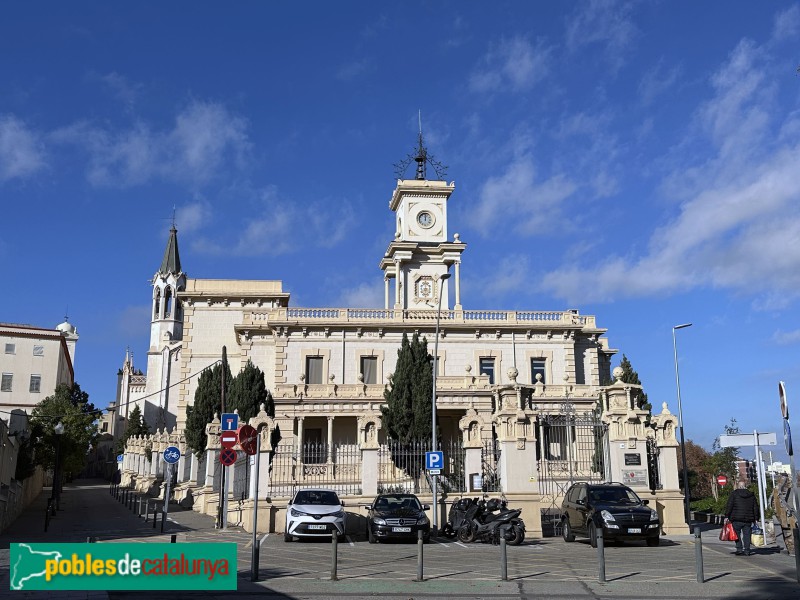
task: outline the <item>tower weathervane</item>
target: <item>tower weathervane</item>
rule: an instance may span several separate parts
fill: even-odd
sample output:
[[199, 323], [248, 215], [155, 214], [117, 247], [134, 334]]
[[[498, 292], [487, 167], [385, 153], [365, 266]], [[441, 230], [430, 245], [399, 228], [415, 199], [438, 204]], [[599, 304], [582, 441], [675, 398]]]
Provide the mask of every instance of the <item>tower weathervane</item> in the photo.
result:
[[417, 162], [416, 173], [416, 180], [427, 180], [427, 165], [430, 165], [435, 171], [437, 179], [444, 180], [446, 175], [447, 167], [433, 157], [433, 155], [429, 154], [424, 144], [423, 133], [421, 123], [421, 109], [418, 113], [418, 123], [419, 127], [418, 138], [418, 147], [414, 155], [410, 154], [404, 159], [394, 165], [397, 178], [402, 179], [408, 166], [413, 162]]

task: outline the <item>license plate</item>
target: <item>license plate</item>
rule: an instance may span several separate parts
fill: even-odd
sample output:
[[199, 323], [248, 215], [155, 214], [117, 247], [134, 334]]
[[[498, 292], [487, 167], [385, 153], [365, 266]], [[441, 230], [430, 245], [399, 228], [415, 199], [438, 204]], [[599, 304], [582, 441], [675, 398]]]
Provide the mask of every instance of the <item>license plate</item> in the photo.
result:
[[642, 528], [629, 528], [628, 531], [628, 533], [635, 534], [640, 534], [642, 530], [640, 529]]
[[320, 530], [325, 530], [327, 526], [323, 524], [312, 524], [308, 526], [309, 529]]
[[411, 528], [409, 527], [393, 527], [392, 530], [393, 532], [402, 533], [407, 533], [411, 532]]

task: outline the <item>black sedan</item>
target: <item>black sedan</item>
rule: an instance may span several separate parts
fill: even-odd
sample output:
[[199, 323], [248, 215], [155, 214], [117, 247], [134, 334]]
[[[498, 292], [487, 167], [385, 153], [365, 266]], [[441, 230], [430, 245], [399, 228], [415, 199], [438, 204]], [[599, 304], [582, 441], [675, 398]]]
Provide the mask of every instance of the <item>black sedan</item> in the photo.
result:
[[367, 529], [368, 538], [370, 543], [376, 543], [377, 541], [395, 539], [418, 540], [418, 531], [423, 531], [423, 539], [426, 544], [430, 537], [430, 522], [424, 511], [429, 509], [429, 505], [422, 505], [417, 497], [412, 494], [381, 494], [369, 505]]

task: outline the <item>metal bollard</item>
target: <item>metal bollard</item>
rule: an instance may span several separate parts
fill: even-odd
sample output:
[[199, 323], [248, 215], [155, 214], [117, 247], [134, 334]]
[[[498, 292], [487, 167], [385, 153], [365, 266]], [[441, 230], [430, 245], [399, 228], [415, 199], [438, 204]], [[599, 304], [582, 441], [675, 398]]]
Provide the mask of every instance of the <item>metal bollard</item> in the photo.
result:
[[171, 534], [171, 538], [170, 543], [177, 543], [177, 534]]
[[702, 550], [702, 546], [701, 531], [699, 526], [694, 526], [695, 550], [696, 571], [698, 583], [704, 583], [704, 570]]
[[145, 522], [147, 523], [149, 520], [149, 499], [146, 499], [144, 503], [145, 505], [144, 516], [145, 514]]
[[598, 577], [598, 581], [602, 583], [606, 583], [606, 580], [604, 550], [603, 527], [596, 528], [596, 538], [597, 544], [598, 564], [599, 570]]
[[501, 580], [506, 581], [508, 580], [507, 571], [507, 554], [506, 541], [505, 537], [501, 535], [500, 542], [500, 556], [501, 576]]
[[424, 546], [423, 531], [418, 529], [418, 545], [417, 568], [417, 576], [416, 581], [424, 581], [424, 569], [423, 550]]
[[154, 506], [153, 509], [153, 523], [152, 528], [154, 529], [156, 528], [157, 516], [157, 506]]
[[166, 520], [166, 513], [162, 508], [161, 515], [161, 528], [159, 532], [164, 533], [165, 522]]
[[86, 543], [95, 543], [97, 542], [97, 538], [92, 536], [88, 536], [86, 540]]
[[331, 572], [330, 581], [337, 581], [338, 579], [337, 573], [338, 551], [338, 532], [334, 530], [332, 534], [332, 555]]
[[250, 578], [251, 582], [259, 581], [260, 553], [260, 539], [256, 539], [253, 545], [251, 553], [251, 576]]

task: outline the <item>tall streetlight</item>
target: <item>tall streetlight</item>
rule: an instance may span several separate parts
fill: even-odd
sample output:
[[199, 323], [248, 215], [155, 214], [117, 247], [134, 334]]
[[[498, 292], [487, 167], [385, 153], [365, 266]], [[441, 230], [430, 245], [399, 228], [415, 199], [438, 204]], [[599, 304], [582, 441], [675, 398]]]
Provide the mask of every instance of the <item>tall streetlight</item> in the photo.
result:
[[59, 421], [54, 427], [54, 432], [56, 435], [56, 447], [54, 473], [54, 479], [53, 486], [55, 501], [55, 506], [60, 509], [61, 474], [61, 438], [65, 429], [63, 423]]
[[684, 432], [682, 414], [682, 409], [679, 377], [678, 360], [675, 330], [686, 328], [692, 326], [692, 323], [686, 323], [677, 326], [673, 326], [672, 330], [676, 379], [676, 383], [678, 407], [680, 438], [682, 460], [684, 499], [684, 504], [685, 522], [689, 528], [691, 534], [691, 528], [689, 506], [690, 498], [684, 436]]
[[[437, 430], [436, 393], [438, 362], [438, 347], [440, 323], [442, 296], [443, 296], [444, 282], [451, 277], [450, 273], [446, 273], [440, 276], [441, 283], [440, 285], [436, 321], [435, 338], [433, 362], [432, 408], [432, 451], [437, 451]], [[437, 484], [437, 477], [435, 474], [432, 478], [433, 512], [433, 518], [432, 525], [435, 533], [438, 529], [438, 525]]]

